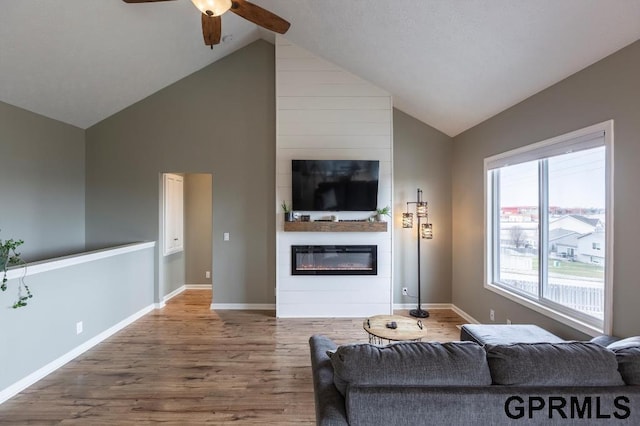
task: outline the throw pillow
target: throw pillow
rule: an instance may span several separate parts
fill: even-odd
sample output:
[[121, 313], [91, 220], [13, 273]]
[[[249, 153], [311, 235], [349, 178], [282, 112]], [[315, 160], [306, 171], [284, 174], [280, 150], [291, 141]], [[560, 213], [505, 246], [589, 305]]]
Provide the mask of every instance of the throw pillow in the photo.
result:
[[619, 340], [621, 340], [617, 337], [608, 335], [601, 335], [595, 337], [590, 340], [590, 342], [599, 344], [600, 345], [606, 347], [611, 344]]
[[615, 353], [618, 364], [618, 369], [624, 381], [628, 385], [640, 385], [640, 336], [636, 336], [617, 341], [606, 347]]

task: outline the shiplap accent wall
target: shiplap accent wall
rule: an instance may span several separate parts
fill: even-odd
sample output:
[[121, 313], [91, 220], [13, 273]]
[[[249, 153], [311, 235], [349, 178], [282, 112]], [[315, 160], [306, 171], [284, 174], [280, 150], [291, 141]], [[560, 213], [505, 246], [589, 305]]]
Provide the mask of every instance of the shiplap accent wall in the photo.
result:
[[[385, 233], [341, 232], [283, 232], [283, 215], [279, 206], [282, 200], [291, 201], [291, 159], [351, 159], [380, 161], [380, 178], [378, 200], [378, 207], [393, 206], [392, 98], [389, 93], [291, 43], [283, 37], [276, 36], [276, 112], [277, 116], [276, 159], [276, 205], [278, 209], [276, 248], [277, 252], [276, 277], [276, 310], [279, 317], [360, 317], [392, 313], [392, 222]], [[378, 276], [291, 276], [291, 245], [313, 245], [317, 244], [373, 244], [378, 246]], [[340, 219], [362, 219], [371, 216], [370, 212], [336, 212]], [[330, 214], [320, 212], [300, 212], [319, 219]]]

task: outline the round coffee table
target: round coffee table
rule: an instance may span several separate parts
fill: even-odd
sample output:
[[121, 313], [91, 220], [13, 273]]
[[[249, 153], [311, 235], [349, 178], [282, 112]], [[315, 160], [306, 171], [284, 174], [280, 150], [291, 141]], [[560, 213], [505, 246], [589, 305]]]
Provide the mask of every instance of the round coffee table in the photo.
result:
[[[364, 330], [369, 334], [369, 343], [376, 344], [384, 344], [384, 340], [390, 341], [420, 341], [427, 336], [427, 328], [420, 319], [406, 317], [395, 315], [375, 315], [364, 320], [363, 325]], [[393, 329], [386, 326], [392, 322], [396, 322], [397, 328]]]

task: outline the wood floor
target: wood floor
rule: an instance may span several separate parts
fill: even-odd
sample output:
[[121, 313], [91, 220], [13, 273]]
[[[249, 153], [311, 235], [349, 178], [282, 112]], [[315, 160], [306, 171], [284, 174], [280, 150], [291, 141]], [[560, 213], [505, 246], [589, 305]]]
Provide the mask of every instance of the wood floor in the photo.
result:
[[[325, 334], [339, 343], [368, 342], [367, 336], [362, 327], [362, 319], [276, 319], [272, 311], [210, 311], [210, 292], [189, 290], [172, 299], [164, 309], [154, 311], [87, 352], [0, 406], [0, 425], [43, 424], [116, 425], [159, 423], [181, 425], [206, 424], [227, 424], [299, 425], [314, 424], [315, 419], [308, 339], [313, 334]], [[430, 318], [424, 321], [430, 332], [429, 340], [445, 341], [458, 340], [459, 331], [456, 325], [465, 321], [450, 310], [432, 310]]]

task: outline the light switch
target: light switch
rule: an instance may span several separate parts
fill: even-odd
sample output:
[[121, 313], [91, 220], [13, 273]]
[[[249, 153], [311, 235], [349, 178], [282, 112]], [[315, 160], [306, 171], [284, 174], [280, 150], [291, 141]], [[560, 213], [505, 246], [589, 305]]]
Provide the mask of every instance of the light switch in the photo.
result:
[[223, 235], [223, 240], [225, 241], [229, 241], [230, 239], [230, 233], [226, 232]]

